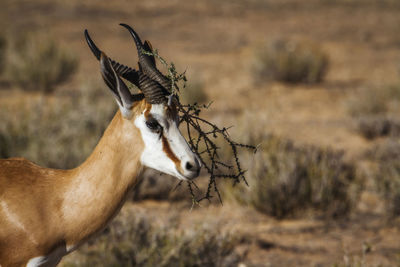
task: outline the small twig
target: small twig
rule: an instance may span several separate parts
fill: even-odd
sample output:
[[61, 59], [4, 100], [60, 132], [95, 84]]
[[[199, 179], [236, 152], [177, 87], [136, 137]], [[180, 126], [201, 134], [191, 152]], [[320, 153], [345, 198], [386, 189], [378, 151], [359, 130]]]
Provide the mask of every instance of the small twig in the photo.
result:
[[172, 191], [173, 192], [177, 190], [177, 188], [178, 188], [182, 185], [183, 181], [184, 180], [180, 180], [178, 184], [177, 182], [177, 184]]

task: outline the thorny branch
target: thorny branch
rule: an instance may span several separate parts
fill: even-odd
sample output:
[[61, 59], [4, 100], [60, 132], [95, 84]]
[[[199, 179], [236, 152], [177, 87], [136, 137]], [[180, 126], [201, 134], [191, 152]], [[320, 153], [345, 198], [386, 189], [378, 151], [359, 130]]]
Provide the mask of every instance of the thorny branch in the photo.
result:
[[[180, 123], [183, 123], [183, 128], [188, 137], [188, 142], [193, 152], [197, 154], [204, 168], [210, 176], [206, 193], [200, 197], [196, 196], [193, 190], [193, 185], [198, 189], [197, 185], [192, 181], [187, 181], [188, 189], [192, 197], [193, 205], [207, 199], [209, 202], [215, 193], [222, 204], [221, 196], [217, 184], [217, 178], [231, 179], [236, 184], [242, 181], [248, 186], [245, 176], [245, 171], [242, 167], [238, 155], [238, 148], [242, 148], [252, 150], [256, 153], [256, 147], [251, 145], [243, 144], [234, 141], [230, 138], [227, 127], [221, 128], [200, 116], [202, 111], [209, 108], [211, 103], [207, 105], [189, 104], [182, 104], [179, 100], [179, 83], [183, 84], [183, 90], [186, 86], [187, 79], [184, 72], [178, 73], [173, 63], [170, 64], [159, 55], [157, 49], [151, 52], [143, 51], [143, 53], [154, 56], [168, 69], [168, 77], [171, 82], [172, 93], [178, 100], [177, 106], [180, 117]], [[222, 155], [222, 148], [217, 144], [218, 140], [223, 140], [222, 146], [226, 147], [233, 156], [233, 161], [224, 159], [220, 155], [220, 151]], [[181, 186], [181, 182], [176, 186]]]

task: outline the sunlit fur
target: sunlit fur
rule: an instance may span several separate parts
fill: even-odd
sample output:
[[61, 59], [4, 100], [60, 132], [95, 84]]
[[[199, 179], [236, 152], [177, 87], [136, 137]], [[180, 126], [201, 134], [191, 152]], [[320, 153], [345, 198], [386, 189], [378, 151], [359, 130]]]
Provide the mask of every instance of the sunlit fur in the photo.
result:
[[[27, 160], [17, 158], [0, 160], [0, 267], [14, 266], [37, 265], [50, 259], [54, 265], [65, 254], [75, 249], [81, 244], [104, 228], [120, 209], [128, 193], [136, 183], [143, 166], [149, 166], [181, 178], [192, 178], [198, 175], [198, 168], [193, 171], [185, 171], [181, 163], [177, 164], [176, 159], [182, 162], [196, 160], [196, 156], [192, 153], [177, 127], [176, 114], [164, 105], [152, 106], [143, 100], [133, 105], [131, 119], [124, 118], [119, 110], [91, 155], [79, 167], [69, 170], [59, 170], [40, 167]], [[153, 116], [158, 119], [165, 129], [161, 137], [147, 129], [144, 123], [146, 116]], [[166, 152], [165, 141], [170, 145], [170, 151], [176, 156], [175, 160]]]

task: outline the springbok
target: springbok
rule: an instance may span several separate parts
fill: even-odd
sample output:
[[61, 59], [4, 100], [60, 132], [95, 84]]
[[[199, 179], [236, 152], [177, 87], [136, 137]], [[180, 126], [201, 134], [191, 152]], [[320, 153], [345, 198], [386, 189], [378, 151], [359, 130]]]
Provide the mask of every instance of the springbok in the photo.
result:
[[[152, 50], [149, 41], [142, 42], [136, 32], [128, 25], [120, 24], [129, 30], [137, 47], [139, 62], [139, 70], [132, 69], [108, 58], [94, 43], [85, 29], [85, 36], [89, 47], [100, 62], [102, 77], [114, 96], [119, 108], [91, 155], [78, 167], [68, 170], [51, 169], [38, 166], [23, 158], [0, 159], [0, 266], [55, 266], [60, 262], [61, 258], [75, 249], [104, 228], [118, 212], [123, 204], [129, 191], [136, 185], [143, 166], [149, 167], [184, 180], [197, 177], [201, 166], [199, 159], [191, 150], [178, 128], [179, 119], [176, 107], [176, 99], [169, 95], [171, 85], [169, 79], [159, 72], [156, 67], [154, 57], [144, 52]], [[136, 85], [142, 92], [137, 94], [132, 94], [121, 77]]]

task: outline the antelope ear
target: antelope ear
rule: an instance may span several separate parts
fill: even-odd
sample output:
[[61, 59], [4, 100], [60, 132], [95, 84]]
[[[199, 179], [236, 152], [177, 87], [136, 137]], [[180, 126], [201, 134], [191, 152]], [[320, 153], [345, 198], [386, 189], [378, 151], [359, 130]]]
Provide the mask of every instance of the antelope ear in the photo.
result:
[[143, 98], [143, 94], [136, 95], [132, 95], [126, 85], [116, 73], [110, 62], [109, 58], [101, 51], [100, 60], [100, 64], [101, 74], [104, 81], [111, 90], [122, 114], [126, 118], [130, 118], [132, 114], [131, 108], [132, 108], [134, 101]]

